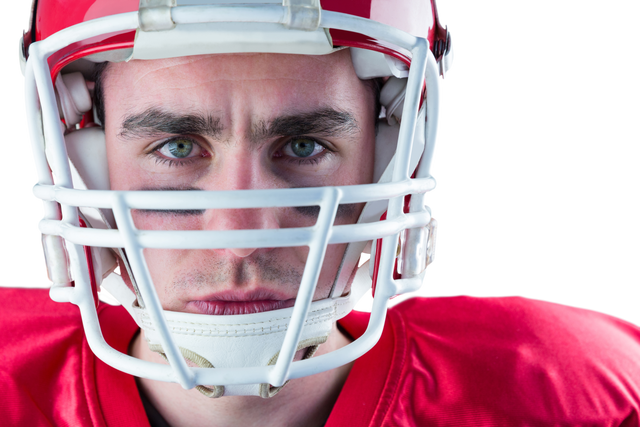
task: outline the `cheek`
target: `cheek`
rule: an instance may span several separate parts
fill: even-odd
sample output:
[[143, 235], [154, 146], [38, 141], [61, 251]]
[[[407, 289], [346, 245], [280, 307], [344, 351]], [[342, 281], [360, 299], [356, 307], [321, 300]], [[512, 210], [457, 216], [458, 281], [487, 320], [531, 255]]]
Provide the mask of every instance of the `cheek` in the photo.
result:
[[118, 144], [113, 142], [113, 138], [107, 137], [107, 144], [106, 142], [108, 166], [111, 188], [113, 190], [128, 190], [132, 188], [132, 183], [136, 182], [140, 179], [139, 174], [139, 168], [135, 167], [133, 160], [130, 156], [125, 156]]
[[318, 282], [314, 296], [314, 300], [328, 298], [332, 287], [346, 247], [346, 245], [342, 244], [340, 245], [329, 245], [327, 248], [323, 265], [318, 281]]
[[132, 215], [134, 223], [137, 229], [142, 230], [199, 230], [203, 229], [203, 219], [202, 215], [193, 214], [193, 215], [188, 214], [166, 213], [155, 212], [136, 210], [132, 210]]
[[211, 175], [212, 163], [209, 158], [199, 158], [187, 167], [181, 166], [167, 166], [158, 163], [157, 158], [150, 154], [145, 153], [142, 147], [131, 145], [118, 141], [114, 141], [107, 138], [107, 153], [111, 190], [136, 190], [168, 187], [173, 188], [183, 187], [187, 188], [195, 186], [204, 178]]
[[163, 178], [159, 176], [154, 177], [144, 165], [149, 161], [148, 157], [140, 146], [131, 142], [126, 142], [118, 140], [114, 135], [113, 131], [107, 129], [106, 134], [106, 149], [111, 189], [120, 191], [137, 190], [145, 187], [154, 179]]
[[190, 250], [162, 249], [144, 249], [144, 257], [151, 276], [151, 280], [161, 302], [163, 309], [173, 311], [182, 311], [184, 303], [181, 293], [183, 290], [176, 286], [176, 283], [182, 283], [179, 279], [185, 276], [184, 271], [194, 271], [194, 262], [198, 259], [194, 257], [194, 251]]

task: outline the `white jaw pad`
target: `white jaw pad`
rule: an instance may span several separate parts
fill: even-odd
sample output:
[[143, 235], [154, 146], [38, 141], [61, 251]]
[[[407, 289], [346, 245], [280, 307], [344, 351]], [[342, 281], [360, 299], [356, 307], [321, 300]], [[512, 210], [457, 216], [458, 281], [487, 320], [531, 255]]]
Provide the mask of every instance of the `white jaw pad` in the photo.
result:
[[[106, 146], [104, 130], [99, 127], [90, 127], [73, 131], [65, 136], [65, 143], [68, 155], [73, 168], [79, 176], [80, 182], [76, 183], [74, 176], [74, 186], [78, 187], [78, 183], [82, 187], [93, 190], [110, 190], [110, 182], [106, 151]], [[100, 229], [115, 228], [115, 222], [111, 210], [105, 210], [86, 208], [80, 210], [88, 217], [91, 227]]]
[[[384, 121], [379, 123], [379, 130], [376, 139], [376, 150], [374, 170], [374, 182], [384, 183], [392, 180], [399, 127], [398, 123], [391, 125]], [[359, 261], [362, 251], [369, 242], [351, 242], [348, 246], [342, 261], [332, 292], [332, 297], [338, 296], [342, 294], [353, 270]], [[423, 105], [419, 112], [414, 136], [409, 170], [415, 170], [423, 155], [425, 144], [425, 125], [426, 105]], [[381, 215], [387, 210], [388, 200], [369, 201], [363, 209], [357, 223], [370, 223], [380, 220]]]
[[[391, 125], [381, 122], [379, 125], [379, 132], [376, 138], [376, 156], [374, 170], [379, 183], [391, 182], [394, 169], [395, 155], [397, 140], [399, 129], [399, 125]], [[425, 141], [426, 105], [423, 105], [418, 114], [411, 152], [409, 168], [410, 173], [416, 169], [425, 151]], [[388, 202], [385, 200], [380, 201], [368, 202], [364, 209], [358, 222], [369, 222], [378, 221], [385, 210]]]
[[99, 127], [91, 127], [74, 131], [64, 136], [69, 158], [89, 189], [100, 190], [109, 190], [110, 186], [109, 173], [107, 161], [105, 135], [103, 129]]
[[[184, 353], [195, 354], [205, 359], [214, 367], [267, 366], [275, 362], [274, 357], [279, 351], [288, 327], [293, 308], [246, 315], [228, 316], [213, 316], [163, 311], [173, 338]], [[328, 299], [313, 302], [302, 331], [300, 342], [321, 342], [328, 337], [335, 322], [349, 313], [371, 286], [367, 262], [359, 268], [352, 284], [349, 294], [340, 298]], [[145, 338], [154, 352], [160, 344], [159, 336], [153, 327], [146, 311], [136, 306], [136, 296], [118, 275], [112, 274], [103, 281], [103, 287], [122, 304], [136, 322], [145, 332]], [[261, 384], [249, 385], [224, 385], [224, 395], [261, 395]]]

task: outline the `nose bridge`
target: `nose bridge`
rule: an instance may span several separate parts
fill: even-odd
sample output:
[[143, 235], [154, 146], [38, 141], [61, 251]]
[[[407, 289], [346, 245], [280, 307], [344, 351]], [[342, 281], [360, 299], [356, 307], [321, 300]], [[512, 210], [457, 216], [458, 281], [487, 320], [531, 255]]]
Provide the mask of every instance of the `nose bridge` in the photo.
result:
[[234, 190], [257, 189], [263, 188], [264, 171], [257, 153], [247, 147], [243, 149], [240, 147], [232, 147], [219, 154], [223, 157], [216, 162], [218, 170], [215, 177], [216, 182], [214, 184], [217, 190]]
[[268, 159], [268, 147], [262, 145], [260, 141], [253, 141], [251, 126], [251, 121], [240, 118], [232, 131], [230, 140], [220, 145], [216, 151], [216, 165], [215, 182], [210, 184], [220, 190], [235, 190], [276, 188], [277, 182], [270, 170]]

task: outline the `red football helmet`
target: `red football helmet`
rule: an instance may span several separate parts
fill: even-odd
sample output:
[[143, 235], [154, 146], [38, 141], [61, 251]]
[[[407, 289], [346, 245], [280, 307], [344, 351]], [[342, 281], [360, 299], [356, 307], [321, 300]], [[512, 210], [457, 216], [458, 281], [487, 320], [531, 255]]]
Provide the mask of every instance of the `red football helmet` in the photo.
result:
[[[424, 197], [436, 184], [429, 172], [435, 140], [438, 115], [438, 75], [444, 75], [452, 59], [450, 33], [439, 24], [435, 1], [333, 0], [296, 0], [245, 2], [203, 0], [34, 0], [31, 24], [20, 43], [26, 81], [29, 128], [39, 176], [34, 193], [45, 202], [45, 216], [40, 225], [54, 300], [79, 305], [89, 344], [97, 356], [115, 368], [141, 377], [178, 382], [188, 389], [197, 386], [205, 395], [273, 395], [287, 380], [331, 369], [354, 360], [372, 347], [382, 332], [388, 298], [420, 288], [426, 267], [433, 257], [435, 225]], [[93, 71], [98, 63], [223, 53], [252, 52], [322, 55], [349, 47], [356, 75], [361, 79], [379, 79], [383, 84], [379, 95], [382, 108], [375, 150], [374, 183], [354, 186], [230, 191], [115, 191], [110, 188], [104, 134], [93, 103]], [[310, 246], [294, 307], [246, 315], [211, 316], [163, 311], [142, 252], [144, 248], [206, 249]], [[139, 232], [131, 219], [132, 209], [235, 209], [297, 206], [321, 206], [315, 227], [272, 230], [184, 230]], [[103, 340], [96, 312], [96, 291], [102, 284], [121, 302], [144, 331], [151, 348], [166, 356], [169, 366], [143, 361], [115, 351]], [[326, 339], [334, 322], [348, 313], [373, 282], [375, 295], [369, 327], [362, 337], [338, 351], [292, 363], [296, 350], [316, 347]], [[337, 243], [348, 243], [329, 298], [312, 301], [326, 246]], [[357, 224], [333, 225], [338, 204], [366, 203]], [[133, 285], [133, 291], [116, 276], [116, 259], [120, 259]], [[372, 261], [354, 272], [363, 251], [370, 251]], [[197, 324], [196, 331], [180, 327], [186, 322]], [[267, 335], [255, 333], [266, 328], [274, 333]], [[201, 367], [188, 367], [185, 358]]]

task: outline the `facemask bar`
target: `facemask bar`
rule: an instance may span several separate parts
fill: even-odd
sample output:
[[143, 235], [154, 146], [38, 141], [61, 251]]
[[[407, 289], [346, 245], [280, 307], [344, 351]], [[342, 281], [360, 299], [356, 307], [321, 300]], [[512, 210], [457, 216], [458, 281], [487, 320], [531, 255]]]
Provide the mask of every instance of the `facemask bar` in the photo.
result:
[[[303, 274], [301, 285], [296, 300], [291, 320], [280, 351], [280, 355], [273, 369], [269, 374], [266, 382], [277, 387], [283, 385], [286, 380], [288, 369], [293, 360], [302, 329], [313, 295], [328, 242], [331, 227], [334, 221], [338, 206], [339, 190], [330, 187], [323, 190], [323, 201], [320, 205], [320, 213], [309, 243], [310, 250]], [[152, 302], [146, 306], [155, 327], [159, 329], [162, 344], [170, 363], [174, 367], [176, 375], [183, 386], [190, 388], [196, 385], [195, 379], [190, 371], [177, 346], [172, 339], [161, 311], [161, 305], [153, 286], [150, 274], [143, 255], [143, 247], [136, 238], [137, 234], [130, 211], [123, 199], [127, 196], [121, 192], [114, 209], [114, 215], [119, 226], [125, 237], [125, 245], [143, 300]]]
[[[408, 81], [405, 111], [412, 111], [402, 120], [392, 183], [355, 186], [276, 190], [243, 190], [244, 199], [235, 198], [236, 192], [203, 192], [211, 195], [172, 191], [172, 201], [168, 204], [162, 192], [131, 192], [72, 190], [71, 177], [47, 60], [52, 53], [72, 43], [105, 33], [134, 29], [138, 26], [137, 12], [99, 19], [69, 28], [31, 46], [25, 74], [29, 126], [39, 175], [34, 194], [45, 201], [45, 216], [40, 225], [43, 234], [64, 237], [75, 283], [90, 283], [81, 245], [126, 248], [129, 256], [135, 259], [134, 270], [144, 300], [152, 302], [150, 312], [155, 327], [160, 330], [170, 366], [143, 361], [115, 351], [102, 338], [90, 286], [69, 287], [72, 279], [55, 281], [50, 294], [54, 300], [72, 302], [80, 307], [88, 341], [95, 354], [107, 363], [122, 371], [147, 378], [181, 383], [186, 389], [198, 384], [250, 384], [264, 382], [279, 386], [287, 380], [317, 373], [343, 365], [362, 355], [377, 342], [384, 324], [387, 299], [394, 295], [413, 288], [422, 281], [422, 275], [413, 279], [393, 280], [394, 256], [400, 230], [425, 226], [431, 218], [427, 210], [405, 214], [402, 209], [404, 195], [428, 192], [436, 185], [431, 177], [410, 180], [408, 169], [426, 61], [437, 77], [437, 66], [425, 40], [373, 21], [333, 12], [323, 12], [320, 26], [357, 32], [393, 43], [412, 52], [413, 59]], [[188, 368], [168, 330], [142, 254], [143, 248], [192, 248], [273, 247], [310, 245], [301, 286], [294, 307], [292, 318], [275, 366], [264, 367], [215, 369]], [[309, 307], [326, 248], [328, 244], [370, 240], [383, 236], [383, 240], [377, 292], [370, 322], [364, 335], [354, 343], [328, 354], [292, 363], [301, 329]], [[322, 206], [316, 226], [305, 229], [205, 231], [146, 231], [137, 235], [130, 214], [131, 209], [173, 209], [177, 206], [181, 209], [210, 209], [297, 206]], [[384, 222], [333, 226], [337, 205], [389, 199], [388, 219]], [[79, 229], [76, 206], [113, 209], [120, 230]], [[435, 104], [429, 106], [429, 120], [437, 116], [437, 81], [427, 79], [427, 90]], [[171, 12], [187, 22], [188, 15], [196, 15], [185, 8]], [[245, 7], [237, 7], [238, 16], [243, 15]], [[45, 158], [45, 141], [51, 146]], [[433, 146], [433, 140], [427, 139], [427, 147]], [[55, 177], [55, 186], [49, 170], [49, 165]]]

